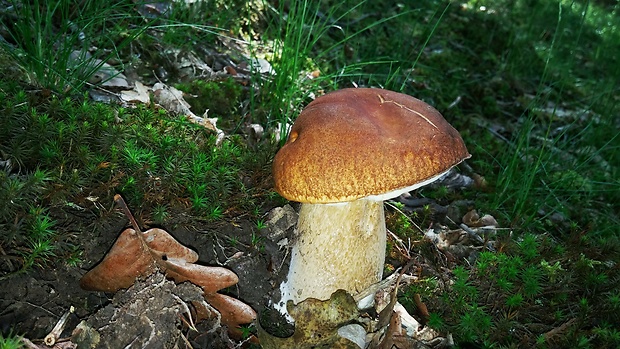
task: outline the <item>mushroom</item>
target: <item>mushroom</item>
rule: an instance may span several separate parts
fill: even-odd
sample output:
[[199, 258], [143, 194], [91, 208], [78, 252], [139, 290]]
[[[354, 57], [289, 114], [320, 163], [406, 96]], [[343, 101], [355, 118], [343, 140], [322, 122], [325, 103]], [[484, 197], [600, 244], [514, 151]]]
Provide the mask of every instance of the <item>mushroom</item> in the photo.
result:
[[[287, 280], [280, 285], [281, 300], [276, 306], [284, 315], [287, 301], [291, 299], [295, 305], [308, 298], [327, 300], [333, 292], [342, 288], [354, 296], [382, 279], [386, 245], [386, 234], [383, 201], [433, 182], [470, 156], [459, 133], [447, 122], [437, 110], [424, 102], [407, 95], [386, 90], [371, 88], [350, 88], [336, 91], [317, 98], [302, 111], [292, 127], [287, 142], [275, 156], [273, 170], [276, 191], [288, 200], [301, 202], [297, 231], [293, 244]], [[372, 295], [359, 303], [360, 309], [372, 305]]]

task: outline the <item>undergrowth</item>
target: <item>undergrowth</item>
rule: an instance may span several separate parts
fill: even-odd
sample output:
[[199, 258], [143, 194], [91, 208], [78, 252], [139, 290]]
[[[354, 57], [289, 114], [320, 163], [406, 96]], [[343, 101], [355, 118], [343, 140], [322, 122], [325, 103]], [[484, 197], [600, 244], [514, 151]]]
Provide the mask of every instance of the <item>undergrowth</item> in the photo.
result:
[[12, 334], [4, 335], [0, 332], [0, 349], [18, 349], [23, 348], [21, 338]]
[[[301, 1], [276, 3], [257, 1], [228, 4], [211, 0], [176, 8], [157, 18], [131, 15], [134, 3], [122, 2], [93, 17], [94, 1], [77, 11], [61, 0], [51, 5], [14, 3], [14, 9], [1, 15], [18, 21], [2, 29], [11, 41], [2, 43], [3, 77], [0, 87], [0, 195], [0, 245], [6, 253], [1, 270], [24, 271], [58, 259], [77, 264], [80, 249], [64, 242], [54, 213], [69, 209], [102, 212], [114, 193], [121, 193], [143, 221], [161, 224], [184, 208], [201, 219], [218, 220], [236, 212], [251, 212], [258, 228], [263, 224], [259, 215], [263, 202], [284, 202], [269, 190], [269, 162], [278, 145], [268, 140], [250, 146], [240, 131], [246, 123], [259, 123], [283, 143], [290, 123], [306, 103], [322, 93], [345, 87], [383, 87], [413, 95], [435, 106], [460, 131], [473, 157], [467, 163], [485, 179], [486, 186], [455, 192], [444, 187], [422, 189], [416, 193], [444, 205], [458, 200], [496, 217], [503, 229], [495, 238], [494, 251], [480, 250], [471, 259], [441, 258], [432, 244], [424, 242], [419, 230], [433, 225], [437, 215], [432, 204], [410, 213], [388, 209], [389, 229], [443, 269], [445, 275], [430, 277], [402, 291], [401, 301], [414, 312], [416, 295], [421, 295], [431, 312], [425, 323], [443, 333], [452, 333], [459, 347], [613, 347], [620, 342], [617, 326], [620, 297], [618, 292], [620, 175], [618, 79], [620, 75], [618, 5], [595, 1], [482, 1], [399, 3], [392, 5], [370, 1], [351, 3]], [[80, 87], [91, 86], [88, 77], [102, 64], [85, 57], [87, 51], [106, 62], [113, 58], [129, 64], [143, 57], [147, 63], [138, 73], [151, 79], [173, 76], [176, 68], [163, 53], [173, 48], [208, 55], [216, 50], [227, 51], [239, 66], [249, 66], [246, 80], [184, 81], [176, 86], [186, 92], [196, 114], [209, 110], [230, 136], [217, 148], [213, 134], [181, 117], [173, 116], [151, 105], [133, 109], [90, 103]], [[76, 67], [69, 55], [77, 49], [85, 60]], [[272, 70], [258, 73], [256, 67], [263, 59]]]
[[[410, 93], [436, 105], [461, 132], [473, 157], [468, 163], [486, 179], [486, 186], [474, 191], [453, 192], [442, 187], [422, 188], [417, 194], [447, 205], [450, 217], [463, 208], [450, 203], [465, 200], [467, 208], [493, 214], [508, 232], [499, 231], [494, 246], [497, 252], [485, 251], [466, 260], [440, 253], [421, 238], [419, 227], [426, 229], [439, 214], [425, 206], [407, 214], [388, 209], [388, 228], [439, 266], [452, 269], [452, 274], [444, 279], [429, 278], [405, 291], [400, 299], [415, 314], [414, 295], [421, 295], [432, 313], [425, 323], [434, 328], [452, 334], [459, 347], [615, 347], [619, 344], [616, 290], [620, 277], [617, 271], [620, 255], [618, 204], [620, 189], [618, 179], [618, 126], [617, 87], [618, 20], [595, 3], [546, 1], [525, 6], [523, 2], [477, 2], [452, 3], [412, 73], [395, 78]], [[417, 9], [426, 14], [427, 31], [437, 14], [438, 2]], [[414, 57], [415, 49], [410, 46], [410, 51], [381, 52], [388, 57]], [[379, 45], [368, 45], [360, 39], [356, 53], [362, 57], [364, 47], [372, 47], [374, 58]], [[392, 260], [397, 262], [399, 254], [393, 244], [388, 246]], [[415, 24], [401, 27], [416, 32]]]
[[46, 263], [59, 254], [72, 251], [55, 251], [57, 235], [48, 211], [64, 207], [82, 210], [100, 210], [102, 203], [111, 202], [114, 194], [121, 193], [132, 207], [140, 207], [139, 213], [145, 221], [162, 221], [169, 211], [190, 208], [196, 216], [211, 220], [221, 219], [226, 212], [245, 210], [256, 212], [255, 207], [262, 205], [252, 197], [262, 190], [260, 174], [255, 175], [255, 171], [264, 169], [270, 158], [269, 145], [259, 145], [259, 152], [265, 156], [256, 156], [256, 150], [249, 148], [240, 136], [230, 136], [220, 147], [215, 147], [215, 137], [207, 130], [182, 116], [176, 117], [157, 109], [141, 106], [135, 109], [120, 108], [62, 97], [52, 96], [43, 100], [32, 100], [32, 95], [23, 89], [10, 92], [0, 91], [0, 122], [5, 126], [0, 132], [0, 150], [5, 166], [0, 170], [1, 184], [0, 197], [10, 204], [0, 207], [2, 239], [6, 251], [22, 251], [10, 257], [18, 262], [9, 269], [20, 270]]
[[[0, 49], [12, 56], [15, 62], [19, 64], [31, 83], [57, 91], [69, 92], [80, 91], [83, 86], [91, 86], [104, 82], [93, 79], [93, 75], [102, 68], [105, 62], [111, 59], [118, 59], [117, 53], [140, 35], [148, 28], [148, 24], [133, 25], [141, 19], [131, 14], [133, 3], [126, 1], [113, 2], [108, 6], [100, 6], [96, 1], [83, 1], [76, 7], [72, 1], [58, 0], [43, 2], [36, 0], [31, 2], [11, 1], [11, 6], [4, 9], [2, 15], [4, 24], [2, 27], [5, 40], [0, 40]], [[107, 34], [111, 32], [119, 33], [122, 26], [133, 28], [127, 30], [113, 42]]]

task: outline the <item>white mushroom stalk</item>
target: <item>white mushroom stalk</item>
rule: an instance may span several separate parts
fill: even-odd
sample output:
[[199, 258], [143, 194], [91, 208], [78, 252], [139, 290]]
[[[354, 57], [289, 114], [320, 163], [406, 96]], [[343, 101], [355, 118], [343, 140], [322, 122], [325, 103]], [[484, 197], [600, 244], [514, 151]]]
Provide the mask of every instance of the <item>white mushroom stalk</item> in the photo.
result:
[[[383, 203], [379, 201], [361, 199], [339, 204], [303, 204], [299, 213], [298, 232], [292, 250], [290, 266], [287, 281], [280, 286], [282, 297], [279, 309], [285, 309], [286, 301], [291, 300], [296, 304], [308, 298], [329, 299], [331, 294], [339, 289], [343, 289], [354, 295], [382, 279], [386, 245], [386, 236]], [[371, 304], [359, 304], [363, 307]]]

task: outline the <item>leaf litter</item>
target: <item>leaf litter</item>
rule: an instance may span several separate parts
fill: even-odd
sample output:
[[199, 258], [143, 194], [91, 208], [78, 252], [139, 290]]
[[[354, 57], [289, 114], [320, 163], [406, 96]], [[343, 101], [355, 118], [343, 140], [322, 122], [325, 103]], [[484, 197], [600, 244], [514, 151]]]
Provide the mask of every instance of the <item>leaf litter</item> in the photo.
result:
[[125, 204], [121, 196], [117, 194], [114, 199], [124, 210], [134, 227], [123, 231], [101, 263], [84, 275], [80, 281], [80, 286], [87, 290], [110, 292], [116, 292], [121, 289], [129, 287], [134, 284], [137, 278], [143, 278], [152, 274], [156, 271], [160, 271], [178, 284], [188, 281], [202, 289], [204, 297], [211, 306], [206, 306], [203, 302], [191, 302], [196, 309], [197, 321], [215, 316], [211, 305], [219, 311], [217, 316], [233, 336], [240, 338], [239, 326], [250, 323], [256, 318], [256, 313], [251, 307], [236, 299], [216, 292], [239, 283], [236, 274], [228, 269], [221, 267], [213, 267], [196, 264], [199, 256], [196, 252], [182, 245], [167, 232], [163, 229], [153, 228], [141, 233], [136, 221]]

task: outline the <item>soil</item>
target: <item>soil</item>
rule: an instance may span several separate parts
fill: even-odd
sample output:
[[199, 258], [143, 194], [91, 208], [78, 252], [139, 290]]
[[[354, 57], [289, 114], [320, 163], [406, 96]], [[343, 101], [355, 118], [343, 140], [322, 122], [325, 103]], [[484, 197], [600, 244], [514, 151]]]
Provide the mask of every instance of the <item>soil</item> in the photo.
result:
[[[83, 250], [81, 266], [69, 266], [61, 259], [52, 264], [0, 280], [0, 331], [16, 333], [30, 339], [37, 345], [49, 333], [64, 313], [74, 306], [74, 311], [68, 318], [61, 339], [72, 337], [72, 341], [81, 343], [77, 348], [143, 348], [186, 348], [186, 339], [196, 348], [232, 348], [238, 341], [229, 338], [226, 329], [208, 321], [197, 324], [198, 332], [189, 330], [182, 322], [183, 303], [200, 296], [200, 290], [186, 283], [179, 285], [163, 280], [163, 275], [158, 272], [145, 280], [140, 280], [130, 288], [113, 294], [85, 291], [79, 288], [79, 279], [101, 260], [122, 230], [130, 226], [128, 219], [117, 209], [86, 212], [64, 207], [53, 212], [53, 218], [57, 220], [57, 228]], [[293, 232], [296, 212], [288, 205], [285, 210], [278, 208], [266, 217], [267, 227], [260, 230], [245, 216], [227, 217], [216, 223], [205, 221], [180, 212], [163, 227], [182, 244], [191, 248], [199, 254], [199, 264], [228, 267], [238, 275], [240, 283], [221, 292], [241, 300], [252, 307], [260, 316], [287, 271], [286, 248], [280, 247]], [[95, 341], [87, 334], [94, 329], [100, 337]], [[143, 229], [152, 227], [144, 224]]]

